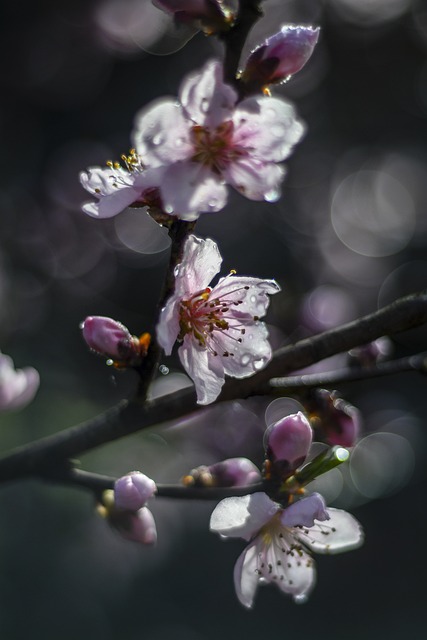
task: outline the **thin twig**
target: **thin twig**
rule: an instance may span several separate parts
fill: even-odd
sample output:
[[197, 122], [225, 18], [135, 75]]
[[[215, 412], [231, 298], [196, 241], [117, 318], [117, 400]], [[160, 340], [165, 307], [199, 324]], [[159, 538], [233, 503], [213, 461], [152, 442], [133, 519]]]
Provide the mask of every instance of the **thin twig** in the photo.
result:
[[307, 388], [322, 387], [330, 387], [342, 383], [367, 379], [405, 372], [420, 372], [425, 373], [427, 370], [427, 351], [423, 353], [386, 362], [378, 363], [369, 367], [349, 367], [334, 371], [324, 372], [316, 374], [307, 374], [277, 378], [273, 378], [270, 382], [271, 387], [284, 392]]

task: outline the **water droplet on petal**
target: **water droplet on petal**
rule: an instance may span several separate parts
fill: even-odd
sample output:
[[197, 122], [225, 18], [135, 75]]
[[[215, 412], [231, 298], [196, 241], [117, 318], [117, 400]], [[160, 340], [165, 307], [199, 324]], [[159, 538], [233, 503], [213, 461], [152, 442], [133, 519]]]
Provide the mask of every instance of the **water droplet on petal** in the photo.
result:
[[271, 189], [271, 190], [265, 193], [264, 196], [265, 201], [270, 202], [276, 202], [280, 197], [280, 193], [281, 192], [276, 189]]
[[163, 375], [167, 375], [169, 373], [169, 369], [168, 367], [164, 365], [160, 365], [159, 368], [159, 372]]
[[107, 366], [112, 366], [114, 363], [115, 362], [111, 359], [108, 359], [106, 362]]
[[162, 134], [158, 133], [152, 139], [152, 143], [156, 146], [158, 146], [164, 142], [164, 137]]
[[247, 366], [249, 363], [251, 359], [249, 355], [247, 354], [245, 354], [241, 357], [240, 362], [242, 366]]
[[262, 369], [264, 367], [265, 363], [264, 359], [259, 359], [261, 360], [255, 360], [253, 364], [255, 369], [258, 370]]
[[257, 302], [257, 297], [255, 295], [251, 295], [250, 297], [250, 301], [253, 305], [254, 304]]
[[307, 594], [298, 594], [294, 596], [293, 599], [296, 604], [303, 604], [307, 602], [308, 598]]
[[201, 102], [201, 110], [203, 113], [207, 113], [209, 109], [209, 101], [207, 98], [203, 98]]

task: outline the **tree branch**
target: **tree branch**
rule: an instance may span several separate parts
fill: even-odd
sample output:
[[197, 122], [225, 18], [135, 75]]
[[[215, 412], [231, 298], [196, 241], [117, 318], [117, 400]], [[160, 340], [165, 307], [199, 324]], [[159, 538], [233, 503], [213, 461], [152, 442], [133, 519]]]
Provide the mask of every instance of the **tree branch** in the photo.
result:
[[[60, 461], [75, 457], [99, 446], [148, 427], [170, 421], [203, 408], [196, 404], [194, 389], [186, 389], [169, 394], [150, 402], [124, 401], [104, 413], [81, 424], [17, 449], [0, 460], [0, 481], [7, 481], [28, 476], [43, 475], [50, 466], [56, 467]], [[244, 380], [228, 379], [217, 402], [248, 397], [252, 395], [271, 393], [270, 379], [308, 366], [336, 354], [367, 343], [384, 335], [390, 335], [427, 323], [427, 292], [405, 297], [380, 310], [337, 328], [300, 341], [293, 345], [289, 345], [275, 352], [272, 360], [266, 368], [253, 376]]]

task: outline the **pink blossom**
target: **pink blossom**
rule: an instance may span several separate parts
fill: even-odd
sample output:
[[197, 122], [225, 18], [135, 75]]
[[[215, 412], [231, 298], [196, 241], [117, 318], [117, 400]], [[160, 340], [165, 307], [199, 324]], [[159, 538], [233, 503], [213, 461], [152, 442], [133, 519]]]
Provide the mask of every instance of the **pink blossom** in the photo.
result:
[[132, 205], [162, 208], [159, 191], [159, 187], [163, 172], [162, 168], [152, 169], [146, 169], [135, 150], [131, 150], [131, 154], [127, 157], [123, 156], [124, 162], [124, 167], [118, 163], [108, 162], [105, 167], [92, 167], [80, 173], [80, 181], [82, 185], [91, 195], [95, 196], [98, 200], [85, 203], [82, 207], [83, 211], [92, 217], [101, 218], [110, 218], [120, 213], [125, 209]]
[[239, 277], [232, 273], [222, 279], [212, 289], [208, 286], [212, 279], [219, 271], [222, 260], [215, 242], [209, 239], [203, 240], [191, 235], [184, 245], [183, 260], [176, 270], [175, 291], [162, 310], [157, 330], [158, 342], [169, 356], [176, 340], [183, 342], [178, 352], [182, 365], [195, 384], [198, 404], [209, 404], [217, 398], [224, 383], [225, 374], [239, 379], [253, 375], [270, 361], [272, 353], [266, 326], [260, 319], [265, 314], [269, 304], [268, 296], [276, 293], [281, 289], [274, 280], [265, 280], [249, 277]]
[[274, 502], [263, 492], [241, 497], [226, 498], [218, 504], [211, 516], [210, 529], [224, 537], [241, 537], [250, 542], [237, 560], [234, 571], [234, 582], [237, 595], [241, 603], [248, 608], [252, 608], [258, 584], [273, 583], [283, 592], [291, 595], [296, 602], [304, 602], [314, 586], [316, 578], [315, 565], [310, 553], [334, 554], [357, 548], [363, 543], [363, 532], [359, 523], [353, 516], [339, 509], [327, 508], [322, 497], [317, 493], [296, 502], [285, 508]]
[[217, 212], [226, 205], [228, 183], [249, 199], [274, 202], [280, 198], [280, 187], [285, 171], [278, 163], [285, 159], [302, 136], [304, 127], [296, 117], [293, 107], [283, 99], [264, 96], [253, 96], [239, 102], [236, 90], [224, 83], [220, 61], [214, 60], [207, 63], [201, 71], [189, 75], [182, 83], [179, 93], [179, 103], [172, 99], [162, 99], [142, 110], [137, 117], [133, 138], [135, 147], [148, 167], [165, 167], [160, 189], [165, 212], [187, 220], [194, 220], [194, 212]]
[[15, 369], [13, 361], [9, 356], [5, 355], [0, 352], [0, 411], [5, 411], [23, 408], [32, 401], [38, 389], [40, 380], [38, 372], [33, 367], [26, 367], [22, 369]]

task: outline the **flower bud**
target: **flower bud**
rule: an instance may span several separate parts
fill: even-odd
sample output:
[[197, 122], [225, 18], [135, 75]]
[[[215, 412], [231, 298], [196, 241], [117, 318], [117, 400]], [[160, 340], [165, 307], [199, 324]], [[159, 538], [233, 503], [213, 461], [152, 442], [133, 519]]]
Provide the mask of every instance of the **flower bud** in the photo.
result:
[[373, 366], [387, 357], [392, 352], [392, 344], [389, 338], [385, 336], [383, 336], [374, 341], [364, 345], [354, 348], [349, 351], [350, 360], [350, 364], [356, 366], [362, 366], [366, 367]]
[[129, 330], [121, 323], [110, 318], [99, 316], [88, 316], [81, 325], [83, 337], [86, 342], [91, 349], [102, 355], [112, 359], [119, 364], [137, 364], [146, 353], [149, 342], [149, 334], [143, 334], [140, 339], [130, 334]]
[[267, 458], [273, 463], [280, 462], [284, 470], [292, 471], [302, 464], [306, 457], [310, 448], [312, 441], [312, 430], [309, 422], [302, 412], [286, 416], [269, 427], [266, 432], [265, 437], [265, 442]]
[[192, 470], [189, 475], [184, 477], [183, 483], [188, 486], [213, 487], [238, 487], [253, 484], [261, 480], [261, 474], [257, 467], [247, 458], [235, 458], [227, 459], [209, 466], [200, 466]]
[[227, 29], [232, 25], [236, 16], [238, 8], [237, 0], [152, 0], [154, 5], [167, 13], [172, 14], [176, 22], [187, 24], [194, 27], [203, 29], [208, 34], [218, 33]]
[[279, 32], [269, 38], [251, 53], [241, 74], [241, 79], [253, 91], [259, 90], [271, 84], [283, 82], [302, 68], [311, 56], [319, 36], [319, 28], [291, 25], [284, 25]]
[[15, 370], [13, 361], [9, 356], [5, 355], [0, 352], [0, 411], [5, 411], [19, 409], [25, 407], [32, 400], [38, 389], [40, 380], [38, 372], [34, 368], [30, 367]]
[[157, 489], [154, 481], [142, 473], [135, 471], [128, 474], [120, 478], [115, 482], [114, 489], [114, 495], [115, 507], [118, 509], [136, 511], [145, 506], [146, 502], [153, 496]]
[[151, 512], [146, 506], [135, 512], [122, 512], [120, 518], [116, 518], [113, 524], [122, 536], [128, 540], [147, 545], [152, 545], [156, 543], [157, 539], [157, 532], [154, 518]]
[[324, 389], [316, 389], [312, 394], [311, 398], [306, 404], [309, 414], [310, 421], [319, 438], [331, 445], [338, 445], [344, 447], [350, 447], [354, 445], [360, 432], [361, 426], [361, 416], [359, 410], [352, 405], [341, 398], [337, 397], [336, 392], [331, 392]]

